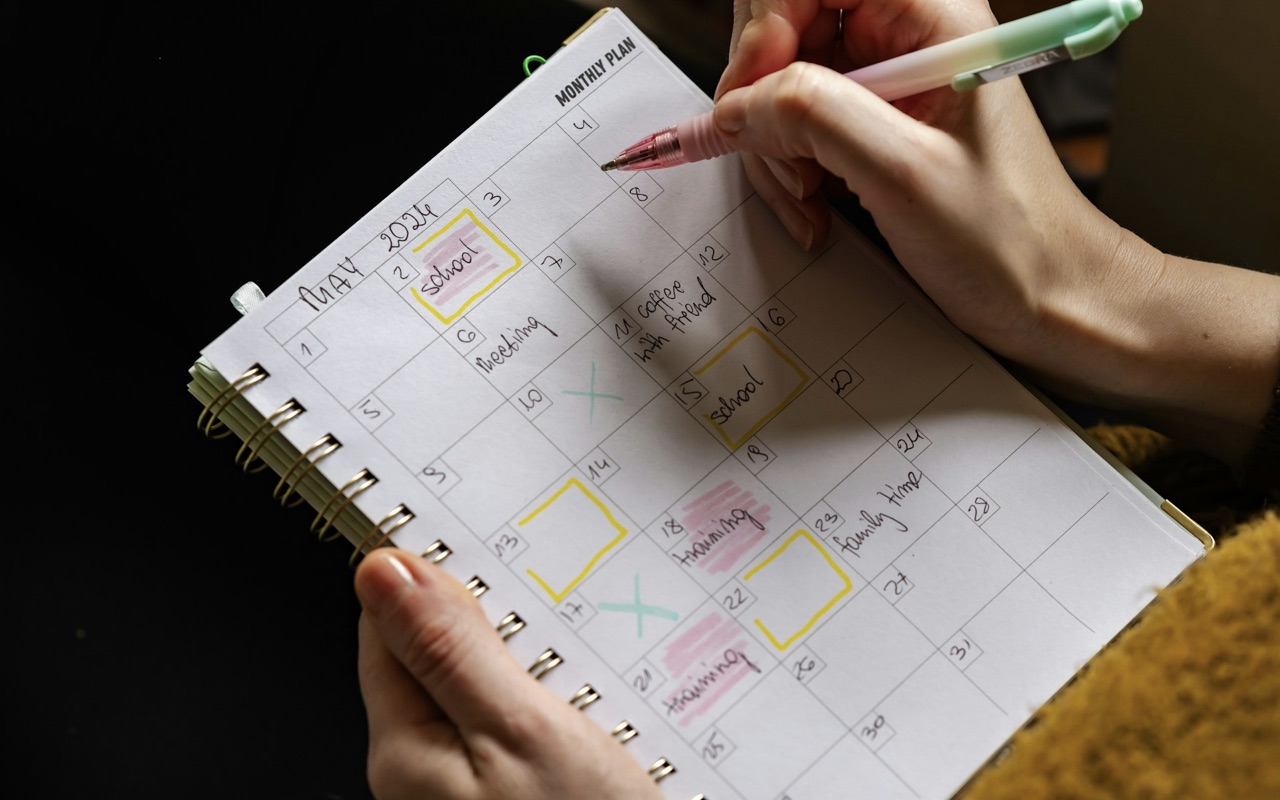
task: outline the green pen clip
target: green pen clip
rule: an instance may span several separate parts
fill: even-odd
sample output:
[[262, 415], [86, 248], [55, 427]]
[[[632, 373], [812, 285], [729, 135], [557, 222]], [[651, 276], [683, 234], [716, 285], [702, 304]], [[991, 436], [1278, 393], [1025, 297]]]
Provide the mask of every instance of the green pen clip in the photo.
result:
[[991, 44], [1009, 58], [978, 69], [957, 74], [951, 81], [951, 87], [958, 92], [969, 91], [981, 85], [1062, 61], [1079, 59], [1098, 53], [1113, 43], [1132, 20], [1140, 16], [1143, 10], [1141, 0], [1078, 0], [990, 30], [994, 38]]
[[1086, 31], [1064, 38], [1064, 46], [1072, 59], [1077, 59], [1098, 53], [1113, 43], [1128, 24], [1128, 20], [1122, 20], [1112, 17], [1101, 22]]

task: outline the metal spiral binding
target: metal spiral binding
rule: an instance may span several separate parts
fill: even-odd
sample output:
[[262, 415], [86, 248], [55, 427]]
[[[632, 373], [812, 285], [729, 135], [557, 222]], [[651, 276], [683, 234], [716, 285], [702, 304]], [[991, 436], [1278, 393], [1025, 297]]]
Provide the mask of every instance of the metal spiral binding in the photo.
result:
[[[300, 495], [290, 503], [290, 497], [309, 471], [315, 467], [318, 463], [341, 447], [341, 443], [331, 433], [326, 433], [298, 457], [281, 476], [273, 492], [273, 499], [279, 500], [282, 507], [295, 507], [303, 502], [304, 498]], [[295, 472], [303, 463], [307, 464], [291, 483], [290, 480]]]
[[525, 622], [516, 612], [512, 611], [502, 618], [496, 627], [500, 636], [504, 641], [526, 626]]
[[542, 652], [529, 668], [528, 671], [534, 678], [539, 680], [556, 667], [563, 663], [563, 660], [553, 649], [549, 648]]
[[[252, 466], [258, 459], [258, 452], [272, 436], [276, 434], [285, 423], [305, 412], [305, 408], [295, 399], [291, 398], [279, 408], [255, 427], [244, 440], [235, 455], [234, 462], [242, 466], [243, 471], [250, 474], [260, 472], [269, 465], [265, 461], [259, 461], [256, 467]], [[254, 445], [254, 440], [265, 430], [269, 431]], [[243, 464], [240, 460], [244, 457]]]
[[569, 703], [580, 710], [584, 709], [601, 698], [601, 695], [589, 684], [585, 684], [570, 698]]
[[437, 539], [433, 542], [421, 553], [421, 557], [429, 561], [434, 564], [439, 564], [453, 552], [442, 540]]
[[668, 776], [676, 772], [676, 768], [664, 757], [661, 757], [650, 766], [648, 770], [650, 775], [656, 783], [661, 781]]
[[350, 564], [354, 565], [355, 561], [364, 550], [366, 544], [376, 531], [381, 531], [383, 526], [390, 521], [395, 520], [393, 524], [383, 532], [381, 537], [369, 547], [369, 551], [375, 550], [385, 544], [394, 531], [414, 518], [415, 514], [403, 503], [394, 508], [376, 525], [371, 528], [362, 538], [359, 543], [353, 551], [349, 560]]
[[[344, 509], [361, 493], [379, 481], [368, 468], [362, 468], [336, 492], [330, 497], [318, 512], [311, 525], [311, 532], [316, 533], [320, 542], [330, 541], [340, 535], [340, 531], [335, 530], [333, 534], [326, 537], [326, 533]], [[333, 511], [326, 520], [325, 516], [332, 506]], [[341, 497], [341, 502], [334, 508], [333, 504]], [[350, 488], [352, 493], [347, 494]]]
[[249, 387], [269, 377], [269, 373], [256, 363], [217, 393], [201, 411], [197, 420], [197, 427], [203, 431], [208, 438], [221, 439], [233, 432], [218, 418], [230, 404]]
[[[247, 473], [258, 473], [267, 466], [257, 453], [286, 423], [307, 410], [292, 397], [252, 430], [236, 452], [234, 462]], [[205, 405], [197, 419], [197, 425], [209, 438], [220, 439], [232, 433], [219, 417], [245, 390], [270, 376], [259, 364], [255, 364], [222, 389]], [[297, 506], [305, 499], [300, 495], [290, 500], [305, 477], [319, 462], [343, 446], [332, 434], [326, 433], [293, 461], [277, 482], [272, 496], [285, 507]], [[310, 526], [321, 541], [329, 541], [341, 534], [337, 531], [326, 538], [326, 534], [346, 507], [360, 494], [379, 482], [369, 469], [359, 471], [325, 502]], [[352, 553], [351, 564], [365, 550], [365, 546], [377, 531], [382, 535], [369, 547], [370, 551], [385, 545], [394, 531], [416, 517], [402, 502], [366, 532]], [[536, 680], [540, 680], [564, 661], [553, 648], [546, 648], [527, 670]], [[504, 642], [527, 625], [514, 610], [502, 618], [495, 628]], [[582, 711], [602, 697], [590, 684], [585, 684], [567, 702]], [[436, 540], [423, 551], [422, 557], [438, 564], [453, 552], [442, 540]], [[648, 773], [657, 784], [677, 770], [664, 756], [648, 767]], [[611, 736], [624, 745], [640, 733], [628, 720], [623, 720], [612, 729]], [[477, 599], [490, 588], [479, 576], [474, 576], [465, 587]], [[706, 800], [700, 793], [691, 800]]]
[[623, 720], [611, 730], [611, 735], [623, 745], [640, 734], [638, 731], [628, 720]]

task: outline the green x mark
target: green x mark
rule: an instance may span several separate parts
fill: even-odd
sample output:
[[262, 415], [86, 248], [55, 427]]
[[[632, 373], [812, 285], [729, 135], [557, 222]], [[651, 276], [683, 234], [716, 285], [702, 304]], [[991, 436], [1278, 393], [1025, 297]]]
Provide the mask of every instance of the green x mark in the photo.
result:
[[612, 603], [604, 602], [597, 604], [597, 608], [603, 611], [611, 611], [629, 613], [635, 613], [637, 620], [637, 638], [643, 638], [643, 621], [645, 614], [674, 621], [679, 618], [678, 613], [668, 609], [643, 603], [640, 594], [640, 576], [637, 572], [634, 578], [634, 603]]
[[594, 416], [595, 402], [596, 398], [604, 398], [622, 401], [622, 397], [613, 394], [599, 393], [595, 391], [596, 379], [596, 363], [593, 361], [591, 365], [591, 375], [590, 390], [586, 391], [568, 390], [562, 390], [562, 394], [573, 395], [590, 397], [589, 421], [594, 421]]

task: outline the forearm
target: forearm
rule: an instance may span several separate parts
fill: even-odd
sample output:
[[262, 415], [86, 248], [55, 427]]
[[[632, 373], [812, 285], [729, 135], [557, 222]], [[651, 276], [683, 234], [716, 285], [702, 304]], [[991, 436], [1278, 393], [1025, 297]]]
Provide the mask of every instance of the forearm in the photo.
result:
[[[1023, 366], [1045, 387], [1075, 399], [1127, 411], [1138, 421], [1235, 464], [1252, 442], [1280, 377], [1280, 276], [1167, 256], [1108, 218], [1081, 194], [1066, 173], [1019, 82], [1010, 78], [966, 94], [939, 90], [887, 104], [832, 68], [791, 60], [824, 42], [859, 64], [924, 47], [993, 23], [984, 2], [884, 2], [752, 2], [734, 60], [722, 84], [715, 110], [716, 127], [745, 155], [800, 166], [814, 163], [842, 180], [869, 213], [905, 270], [957, 326], [994, 351]], [[803, 247], [812, 242], [790, 224], [811, 198], [804, 185], [781, 186], [776, 173], [761, 167], [747, 171], [758, 190]], [[822, 14], [838, 6], [846, 9], [838, 27]]]
[[1026, 342], [1026, 352], [1008, 354], [1033, 370], [1049, 386], [1077, 399], [1130, 412], [1147, 425], [1236, 465], [1244, 455], [1273, 399], [1280, 372], [1280, 276], [1166, 255], [1112, 222], [1091, 220], [1096, 236], [1064, 251], [1068, 258], [1099, 259], [1104, 269], [1085, 264], [1059, 271], [1068, 277], [1047, 291], [1037, 316], [1042, 324], [1042, 340]]

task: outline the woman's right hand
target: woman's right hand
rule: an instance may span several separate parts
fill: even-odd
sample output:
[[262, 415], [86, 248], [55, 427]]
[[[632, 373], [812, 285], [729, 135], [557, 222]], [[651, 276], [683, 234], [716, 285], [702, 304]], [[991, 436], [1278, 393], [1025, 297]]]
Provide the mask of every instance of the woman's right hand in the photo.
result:
[[[1077, 268], [1103, 269], [1123, 232], [1084, 199], [1063, 168], [1018, 79], [1007, 79], [964, 94], [944, 87], [889, 104], [839, 73], [975, 32], [995, 24], [987, 4], [978, 0], [766, 0], [739, 6], [735, 40], [715, 111], [717, 127], [741, 146], [753, 163], [763, 157], [770, 169], [747, 168], [759, 192], [775, 206], [807, 203], [820, 187], [810, 165], [815, 164], [847, 187], [870, 213], [901, 264], [958, 326], [1003, 353], [1012, 350], [1040, 325], [1045, 292], [1087, 281]], [[777, 179], [788, 164], [806, 180]]]
[[731, 57], [717, 92], [715, 119], [719, 132], [738, 146], [752, 182], [802, 246], [812, 247], [826, 228], [823, 176], [837, 178], [867, 209], [905, 270], [957, 326], [993, 350], [1023, 365], [1046, 387], [1085, 402], [1134, 410], [1140, 420], [1233, 462], [1240, 457], [1270, 403], [1280, 368], [1280, 277], [1165, 255], [1100, 212], [1068, 177], [1017, 77], [1004, 79], [963, 94], [944, 87], [889, 104], [840, 73], [952, 39], [996, 24], [982, 0], [756, 0], [736, 3]]

